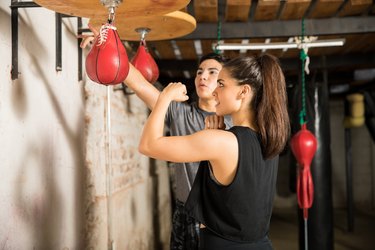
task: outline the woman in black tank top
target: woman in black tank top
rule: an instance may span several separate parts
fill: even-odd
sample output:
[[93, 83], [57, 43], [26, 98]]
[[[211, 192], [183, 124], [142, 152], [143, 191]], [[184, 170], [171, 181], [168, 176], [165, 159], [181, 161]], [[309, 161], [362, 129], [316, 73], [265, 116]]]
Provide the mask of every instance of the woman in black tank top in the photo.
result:
[[269, 225], [272, 212], [272, 203], [275, 192], [278, 161], [278, 155], [284, 148], [289, 137], [290, 127], [288, 114], [285, 81], [284, 76], [276, 58], [266, 54], [259, 57], [241, 57], [233, 59], [225, 64], [219, 74], [217, 87], [213, 93], [216, 103], [216, 112], [218, 116], [231, 115], [234, 126], [228, 130], [207, 129], [187, 136], [164, 136], [164, 117], [171, 101], [184, 101], [188, 99], [185, 86], [181, 83], [171, 83], [161, 93], [157, 102], [145, 125], [139, 147], [140, 152], [153, 158], [175, 162], [201, 162], [198, 172], [188, 199], [185, 205], [188, 213], [202, 225], [200, 232], [200, 249], [224, 250], [247, 249], [272, 249], [272, 244], [268, 237]]

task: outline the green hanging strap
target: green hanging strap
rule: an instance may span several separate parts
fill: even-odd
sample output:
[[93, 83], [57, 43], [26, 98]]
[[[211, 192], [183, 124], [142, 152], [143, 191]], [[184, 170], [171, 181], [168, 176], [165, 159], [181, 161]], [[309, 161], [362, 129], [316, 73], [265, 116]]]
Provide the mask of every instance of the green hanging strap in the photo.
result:
[[[221, 21], [218, 21], [217, 30], [217, 43], [218, 45], [221, 39]], [[214, 51], [214, 53], [219, 54], [220, 52], [215, 46]]]
[[305, 93], [305, 62], [307, 57], [308, 57], [303, 47], [304, 39], [304, 32], [305, 34], [304, 27], [304, 18], [302, 18], [302, 28], [301, 43], [300, 58], [302, 62], [301, 69], [302, 92], [302, 110], [301, 110], [299, 115], [300, 119], [300, 123], [301, 127], [305, 122], [306, 124], [306, 112]]

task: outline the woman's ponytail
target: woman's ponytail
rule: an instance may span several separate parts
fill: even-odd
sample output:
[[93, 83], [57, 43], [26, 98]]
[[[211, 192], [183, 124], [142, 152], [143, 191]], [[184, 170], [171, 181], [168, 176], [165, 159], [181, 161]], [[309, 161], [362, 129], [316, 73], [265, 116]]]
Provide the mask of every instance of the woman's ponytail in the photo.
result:
[[257, 122], [261, 136], [263, 147], [263, 153], [266, 158], [271, 158], [279, 154], [284, 148], [288, 140], [290, 132], [290, 125], [287, 107], [287, 97], [285, 80], [284, 75], [277, 59], [273, 56], [265, 54], [257, 58], [263, 81], [261, 89], [257, 98], [259, 101], [255, 110], [257, 119]]
[[263, 154], [265, 158], [271, 158], [279, 154], [284, 148], [289, 137], [290, 127], [289, 118], [287, 108], [287, 100], [285, 78], [277, 59], [271, 55], [265, 54], [258, 57], [239, 57], [231, 60], [223, 65], [230, 71], [231, 76], [235, 78], [239, 85], [250, 84], [253, 94], [253, 98], [250, 105], [255, 115], [255, 121], [260, 133], [262, 145]]

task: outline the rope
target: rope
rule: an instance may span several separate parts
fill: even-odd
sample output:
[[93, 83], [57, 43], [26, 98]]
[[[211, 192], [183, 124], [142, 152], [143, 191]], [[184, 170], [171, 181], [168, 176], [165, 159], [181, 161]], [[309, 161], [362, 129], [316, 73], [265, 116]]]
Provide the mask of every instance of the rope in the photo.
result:
[[306, 97], [305, 90], [305, 62], [308, 57], [303, 47], [305, 46], [303, 46], [305, 35], [304, 18], [302, 18], [302, 23], [301, 42], [302, 48], [300, 51], [300, 58], [302, 62], [301, 70], [302, 94], [302, 110], [301, 110], [299, 115], [300, 119], [300, 125], [306, 123], [306, 106], [305, 95]]
[[113, 249], [113, 241], [112, 224], [113, 220], [112, 213], [112, 186], [111, 188], [112, 181], [112, 157], [111, 126], [111, 92], [112, 88], [109, 86], [107, 86], [107, 90], [106, 125], [106, 179], [106, 191], [107, 201], [106, 199], [107, 205], [107, 225], [108, 249]]

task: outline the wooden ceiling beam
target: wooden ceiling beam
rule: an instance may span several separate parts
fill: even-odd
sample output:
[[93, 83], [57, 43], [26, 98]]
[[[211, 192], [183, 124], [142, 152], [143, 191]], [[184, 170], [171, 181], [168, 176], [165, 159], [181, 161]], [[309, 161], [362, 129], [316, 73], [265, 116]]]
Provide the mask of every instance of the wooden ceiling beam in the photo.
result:
[[283, 12], [280, 17], [281, 20], [290, 20], [301, 19], [303, 16], [304, 18], [305, 13], [309, 6], [311, 2], [311, 0], [288, 0], [284, 8]]
[[280, 0], [258, 0], [257, 2], [256, 9], [255, 13], [253, 18], [254, 18], [255, 21], [261, 21], [272, 20], [276, 18], [277, 16], [280, 5]]
[[194, 6], [194, 12], [197, 22], [217, 22], [218, 20], [218, 0], [198, 0], [200, 1], [195, 1], [193, 2]]
[[338, 10], [344, 1], [345, 0], [318, 0], [316, 1], [315, 2], [315, 7], [308, 16], [308, 18], [328, 18], [335, 15], [335, 14]]
[[343, 7], [339, 13], [338, 12], [338, 16], [346, 16], [357, 15], [361, 14], [366, 10], [372, 5], [372, 0], [349, 0]]
[[250, 9], [251, 4], [251, 0], [227, 0], [226, 2], [225, 21], [233, 22], [236, 21], [240, 21], [245, 22], [248, 20]]
[[[233, 22], [225, 22], [221, 24], [221, 38], [226, 39], [268, 37], [292, 37], [300, 35], [301, 25], [301, 20], [285, 20], [281, 21]], [[305, 35], [327, 35], [334, 34], [338, 35], [342, 34], [369, 33], [375, 32], [375, 16], [357, 16], [355, 17], [316, 19], [305, 19]], [[217, 23], [200, 23], [194, 31], [188, 35], [176, 39], [217, 39]]]

